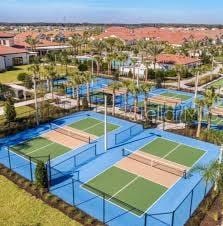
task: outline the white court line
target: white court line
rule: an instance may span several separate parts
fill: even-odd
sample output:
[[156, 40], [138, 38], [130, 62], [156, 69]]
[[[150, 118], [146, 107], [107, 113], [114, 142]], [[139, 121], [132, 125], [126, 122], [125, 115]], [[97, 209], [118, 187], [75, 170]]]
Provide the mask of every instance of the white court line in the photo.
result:
[[123, 187], [117, 192], [116, 193], [112, 195], [112, 197], [107, 200], [109, 201], [122, 191], [136, 181], [139, 177], [140, 176], [136, 176], [135, 178]]
[[169, 152], [164, 156], [161, 158], [164, 159], [173, 152], [179, 147], [182, 145], [180, 144], [179, 144]]
[[26, 153], [28, 155], [35, 152], [45, 148], [55, 143], [53, 142], [49, 144], [34, 150], [30, 152]]
[[80, 131], [85, 131], [94, 127], [105, 122], [102, 121], [100, 122], [95, 124], [83, 130]]

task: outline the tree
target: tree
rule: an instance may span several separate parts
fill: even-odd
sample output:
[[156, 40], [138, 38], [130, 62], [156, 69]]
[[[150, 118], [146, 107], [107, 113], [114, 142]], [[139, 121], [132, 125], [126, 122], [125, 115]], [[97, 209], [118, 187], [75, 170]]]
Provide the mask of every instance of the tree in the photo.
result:
[[147, 52], [152, 58], [153, 63], [154, 67], [154, 71], [156, 68], [157, 59], [158, 55], [159, 55], [164, 51], [164, 47], [162, 46], [160, 42], [154, 41], [152, 43], [151, 41], [147, 48]]
[[25, 42], [29, 45], [30, 45], [32, 51], [35, 52], [36, 52], [36, 48], [38, 43], [39, 45], [39, 40], [36, 38], [31, 37], [33, 36], [28, 36], [25, 40]]
[[54, 98], [54, 93], [53, 86], [53, 82], [57, 75], [56, 69], [54, 65], [52, 64], [48, 65], [45, 65], [44, 68], [44, 75], [47, 80], [48, 87], [48, 91], [51, 92], [52, 98], [53, 100]]
[[4, 111], [4, 115], [8, 123], [12, 122], [16, 120], [16, 112], [13, 99], [11, 98], [13, 97], [8, 97], [6, 101], [5, 100]]
[[81, 37], [78, 35], [73, 35], [70, 41], [69, 42], [69, 43], [72, 47], [73, 51], [73, 55], [76, 56], [78, 54], [78, 50], [80, 46], [82, 41], [81, 42]]
[[196, 103], [198, 107], [198, 124], [197, 128], [196, 137], [199, 138], [200, 136], [201, 129], [201, 125], [203, 117], [203, 110], [205, 106], [205, 102], [204, 99], [196, 99]]
[[152, 87], [152, 85], [147, 83], [143, 83], [140, 87], [140, 91], [144, 93], [144, 115], [145, 119], [148, 119], [148, 112], [147, 108], [148, 104], [148, 95]]
[[47, 169], [43, 161], [38, 161], [37, 164], [35, 171], [35, 175], [36, 181], [37, 186], [41, 188], [48, 188], [48, 178]]
[[177, 86], [179, 91], [181, 88], [181, 78], [183, 77], [183, 73], [184, 74], [186, 69], [184, 65], [176, 65], [175, 67], [175, 71], [177, 75], [177, 81], [178, 85]]
[[34, 91], [35, 107], [36, 123], [38, 126], [39, 124], [39, 120], [38, 107], [37, 94], [36, 83], [37, 81], [40, 77], [40, 69], [39, 58], [35, 58], [33, 64], [28, 68], [29, 69], [27, 70], [32, 72], [32, 76], [34, 87]]
[[103, 51], [106, 50], [106, 43], [104, 41], [100, 40], [95, 40], [91, 42], [91, 45], [94, 52], [100, 56], [102, 56]]
[[196, 110], [192, 108], [187, 108], [189, 109], [186, 109], [182, 112], [181, 117], [181, 121], [187, 125], [189, 125], [193, 123], [193, 122], [197, 120], [197, 112]]
[[112, 115], [115, 115], [115, 107], [116, 95], [116, 91], [121, 87], [121, 83], [116, 81], [117, 82], [113, 82], [109, 87], [112, 91], [112, 106], [113, 104], [112, 109]]
[[82, 73], [83, 79], [86, 84], [87, 92], [87, 100], [89, 104], [90, 102], [90, 84], [94, 78], [94, 75], [90, 72], [87, 71]]
[[207, 108], [208, 112], [207, 127], [208, 131], [210, 129], [211, 125], [211, 121], [212, 115], [211, 110], [213, 106], [216, 102], [218, 98], [218, 94], [216, 92], [214, 87], [210, 87], [212, 88], [208, 88], [205, 92], [204, 97], [205, 104]]
[[223, 179], [222, 181], [223, 175], [223, 164], [218, 162], [219, 161], [214, 161], [206, 165], [199, 165], [191, 171], [198, 172], [202, 175], [202, 177], [206, 182], [207, 183], [214, 183], [215, 185], [214, 189], [217, 193], [223, 191]]
[[128, 103], [129, 89], [129, 87], [131, 83], [129, 80], [125, 80], [123, 81], [122, 82], [122, 86], [125, 90], [126, 88], [126, 91], [124, 97], [125, 101], [124, 99], [124, 110], [126, 115]]
[[198, 41], [194, 39], [193, 39], [189, 41], [188, 45], [189, 47], [192, 51], [192, 57], [196, 57], [197, 50], [199, 49], [200, 45], [200, 41]]
[[136, 83], [132, 81], [130, 85], [129, 86], [129, 90], [132, 95], [133, 95], [134, 99], [134, 120], [138, 119], [137, 118], [137, 113], [138, 99], [138, 95], [140, 91], [139, 87], [135, 84]]
[[80, 71], [76, 70], [78, 71], [74, 71], [70, 73], [69, 74], [69, 83], [72, 87], [72, 95], [74, 99], [75, 97], [75, 87], [76, 89], [76, 94], [77, 106], [79, 110], [80, 108], [80, 101], [79, 88], [82, 83], [83, 85], [84, 78], [83, 80], [83, 75]]

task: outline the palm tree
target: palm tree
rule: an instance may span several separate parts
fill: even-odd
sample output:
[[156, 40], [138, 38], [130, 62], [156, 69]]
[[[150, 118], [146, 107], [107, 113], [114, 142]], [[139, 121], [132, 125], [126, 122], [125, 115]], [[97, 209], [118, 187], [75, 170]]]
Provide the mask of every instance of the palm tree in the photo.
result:
[[179, 91], [181, 88], [181, 81], [182, 73], [183, 75], [186, 69], [184, 65], [177, 65], [176, 64], [175, 69], [177, 76], [177, 87]]
[[100, 69], [101, 64], [102, 66], [103, 61], [103, 57], [100, 55], [95, 55], [93, 58], [94, 62], [95, 61], [97, 69], [97, 75], [99, 75]]
[[45, 65], [44, 68], [44, 75], [47, 80], [48, 87], [48, 91], [51, 92], [52, 98], [53, 100], [54, 98], [53, 83], [54, 79], [55, 79], [57, 74], [55, 66], [52, 64], [48, 65]]
[[128, 59], [128, 54], [122, 52], [118, 53], [117, 58], [117, 60], [121, 63], [119, 65], [119, 69], [117, 70], [120, 70], [120, 65], [122, 65], [122, 76], [124, 73], [124, 65], [125, 63]]
[[91, 44], [92, 48], [95, 53], [99, 54], [99, 56], [102, 56], [102, 53], [105, 49], [106, 51], [106, 43], [104, 41], [100, 40], [95, 40], [91, 42]]
[[196, 57], [197, 50], [199, 49], [200, 45], [200, 41], [198, 41], [194, 39], [193, 39], [188, 43], [190, 50], [191, 48], [193, 55], [192, 53], [192, 57]]
[[223, 179], [222, 181], [223, 173], [223, 164], [218, 161], [214, 161], [206, 165], [201, 165], [194, 168], [193, 169], [192, 171], [198, 172], [203, 176], [201, 177], [205, 180], [206, 184], [209, 183], [215, 184], [215, 185], [214, 189], [216, 193], [221, 192], [222, 192], [223, 186]]
[[67, 52], [65, 51], [61, 51], [59, 55], [59, 59], [62, 66], [63, 64], [65, 67], [65, 72], [67, 76], [68, 73], [68, 65], [70, 62], [69, 56]]
[[82, 73], [83, 79], [86, 84], [87, 90], [87, 98], [89, 104], [90, 102], [90, 84], [94, 78], [94, 75], [91, 73], [87, 71], [86, 71]]
[[152, 58], [153, 63], [154, 67], [154, 71], [156, 68], [157, 59], [158, 55], [159, 55], [164, 51], [164, 47], [162, 46], [160, 42], [157, 42], [153, 41], [152, 43], [151, 41], [147, 48], [147, 53], [149, 53]]
[[112, 108], [112, 115], [115, 115], [115, 105], [116, 95], [116, 91], [121, 87], [121, 83], [116, 81], [112, 83], [109, 87], [112, 91], [112, 105], [113, 103]]
[[25, 40], [26, 43], [30, 45], [32, 51], [35, 52], [36, 52], [36, 48], [38, 43], [39, 45], [39, 40], [36, 38], [31, 37], [33, 36], [27, 36], [27, 38]]
[[152, 85], [147, 83], [143, 83], [140, 87], [140, 91], [144, 93], [144, 116], [147, 120], [148, 116], [147, 112], [148, 98], [148, 94], [150, 91], [152, 87]]
[[216, 102], [218, 98], [218, 96], [216, 92], [215, 93], [215, 89], [214, 87], [210, 87], [212, 88], [208, 88], [205, 92], [204, 97], [205, 104], [207, 108], [208, 112], [207, 125], [207, 130], [209, 130], [211, 126], [211, 121], [212, 115], [211, 110], [213, 106]]
[[79, 89], [80, 85], [82, 85], [84, 80], [81, 72], [79, 71], [75, 71], [75, 70], [70, 73], [69, 74], [69, 83], [72, 87], [72, 97], [75, 98], [75, 87], [76, 89], [76, 94], [77, 106], [79, 110], [80, 108], [80, 100]]
[[78, 53], [79, 46], [81, 45], [81, 39], [79, 35], [76, 35], [72, 36], [72, 38], [69, 42], [69, 43], [72, 47], [73, 51], [73, 55], [76, 56]]
[[144, 40], [140, 40], [136, 43], [136, 47], [138, 51], [141, 55], [141, 62], [144, 63], [144, 54], [147, 48], [149, 43], [147, 42], [149, 41]]
[[131, 84], [129, 86], [129, 90], [132, 95], [133, 95], [134, 99], [134, 120], [138, 119], [137, 118], [137, 113], [138, 99], [138, 95], [140, 91], [139, 87], [134, 83], [136, 82], [131, 82]]
[[34, 64], [32, 64], [28, 69], [28, 71], [31, 71], [33, 75], [32, 78], [33, 76], [34, 92], [35, 108], [36, 124], [39, 125], [39, 119], [38, 108], [37, 93], [37, 88], [36, 83], [37, 81], [40, 77], [40, 66], [38, 60], [36, 60], [35, 59]]
[[205, 100], [203, 99], [196, 99], [196, 103], [198, 107], [198, 124], [197, 128], [196, 137], [199, 138], [200, 136], [201, 129], [201, 125], [203, 117], [203, 110], [205, 106]]
[[129, 80], [126, 80], [122, 81], [122, 86], [125, 90], [126, 88], [126, 94], [125, 92], [124, 99], [125, 99], [124, 102], [124, 109], [125, 115], [126, 115], [128, 103], [129, 88], [129, 87], [131, 83]]

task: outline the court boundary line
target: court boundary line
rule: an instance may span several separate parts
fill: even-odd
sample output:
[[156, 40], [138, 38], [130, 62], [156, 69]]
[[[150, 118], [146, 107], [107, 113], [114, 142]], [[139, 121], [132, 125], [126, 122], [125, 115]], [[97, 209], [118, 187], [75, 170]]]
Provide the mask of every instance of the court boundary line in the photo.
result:
[[[143, 212], [143, 214], [139, 215], [136, 214], [131, 211], [128, 210], [123, 207], [122, 207], [115, 203], [107, 200], [105, 198], [105, 201], [107, 201], [113, 205], [116, 206], [121, 209], [127, 211], [131, 214], [139, 218], [142, 218], [145, 214], [146, 213], [158, 203], [173, 187], [177, 185], [182, 178], [183, 177], [179, 177], [179, 179], [158, 198], [149, 208], [145, 211], [144, 212], [140, 210], [139, 211]], [[98, 176], [102, 174], [106, 171], [113, 167], [115, 167], [115, 164], [116, 164], [124, 159], [125, 158], [122, 158], [114, 164], [113, 165], [108, 167], [91, 178], [82, 184], [80, 187], [88, 192], [89, 192], [95, 196], [96, 196], [103, 200], [103, 198], [102, 196], [95, 193], [91, 191], [86, 188], [82, 187], [84, 186], [84, 184], [86, 184], [90, 181], [94, 179]], [[159, 138], [160, 138], [168, 140], [173, 142], [175, 142], [170, 139], [166, 138], [163, 138], [162, 135], [159, 137], [155, 134], [152, 134], [156, 137], [155, 138], [146, 144], [146, 145]], [[202, 149], [196, 148], [195, 149], [201, 150], [204, 151], [203, 155], [197, 160], [191, 168], [199, 161], [209, 152]], [[189, 147], [195, 148], [187, 144], [180, 143], [182, 142], [176, 142], [178, 143]], [[138, 210], [136, 207], [135, 209]], [[136, 149], [135, 151], [137, 151]]]
[[135, 178], [130, 181], [130, 182], [125, 185], [119, 190], [108, 199], [109, 201], [117, 195], [128, 187], [132, 184], [139, 178], [141, 177], [138, 175], [134, 174], [135, 176]]
[[30, 152], [26, 153], [23, 154], [27, 154], [28, 155], [37, 151], [45, 148], [54, 144], [55, 142], [50, 141], [52, 142], [42, 147], [36, 149]]
[[169, 151], [171, 152], [169, 152], [165, 155], [161, 158], [167, 160], [169, 160], [165, 158], [167, 157], [181, 146], [183, 145], [179, 144], [171, 150]]

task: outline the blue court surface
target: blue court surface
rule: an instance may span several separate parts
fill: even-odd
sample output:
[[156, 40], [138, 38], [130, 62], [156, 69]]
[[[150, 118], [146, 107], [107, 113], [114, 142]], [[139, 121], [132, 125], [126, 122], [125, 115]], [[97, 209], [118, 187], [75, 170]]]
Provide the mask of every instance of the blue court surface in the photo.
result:
[[[204, 182], [199, 174], [190, 170], [198, 164], [206, 164], [218, 158], [219, 152], [218, 147], [214, 145], [178, 135], [156, 129], [150, 129], [144, 130], [141, 125], [108, 116], [108, 122], [114, 129], [108, 133], [107, 151], [104, 147], [104, 137], [101, 133], [90, 143], [86, 143], [82, 146], [71, 149], [52, 159], [48, 168], [51, 175], [51, 192], [72, 205], [74, 205], [108, 225], [116, 226], [120, 225], [137, 226], [144, 225], [157, 226], [172, 225], [179, 226], [183, 225], [193, 213], [213, 185]], [[35, 166], [35, 162], [30, 163], [25, 157], [12, 151], [7, 147], [21, 143], [51, 131], [51, 127], [47, 124], [34, 129], [25, 131], [1, 140], [0, 162], [11, 168], [29, 179], [35, 180], [33, 173]], [[99, 121], [99, 127], [104, 115], [93, 112], [81, 112], [57, 120], [52, 123], [62, 127], [72, 125], [77, 129], [83, 129], [89, 123], [93, 123], [92, 118]], [[85, 119], [85, 124], [79, 123]]]

